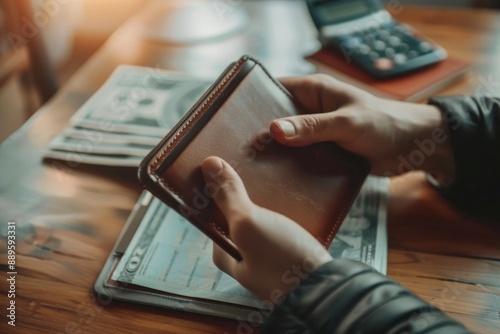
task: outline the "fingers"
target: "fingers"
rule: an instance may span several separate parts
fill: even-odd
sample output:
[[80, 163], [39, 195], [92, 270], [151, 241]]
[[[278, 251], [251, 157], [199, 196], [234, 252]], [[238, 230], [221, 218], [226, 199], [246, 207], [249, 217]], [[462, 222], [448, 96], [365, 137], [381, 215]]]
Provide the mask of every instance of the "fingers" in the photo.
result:
[[248, 214], [252, 208], [253, 204], [248, 196], [246, 189], [241, 179], [234, 169], [225, 161], [217, 157], [209, 157], [202, 163], [201, 167], [208, 187], [212, 192], [212, 197], [230, 225], [234, 222], [241, 221], [241, 217]]
[[289, 117], [274, 121], [269, 125], [275, 139], [282, 144], [290, 146], [304, 146], [314, 143], [326, 141], [334, 141], [340, 144], [347, 144], [353, 141], [358, 134], [356, 124], [357, 118], [352, 111], [348, 112], [349, 104], [359, 98], [367, 98], [366, 94], [356, 88], [324, 74], [317, 74], [308, 76], [283, 78], [279, 80], [285, 88], [289, 90], [299, 104], [303, 106], [311, 114]]
[[339, 110], [333, 113], [313, 114], [294, 116], [275, 120], [271, 123], [270, 128], [271, 132], [276, 140], [284, 145], [293, 146], [304, 146], [319, 142], [332, 141], [342, 144], [347, 144], [353, 141], [358, 134], [358, 129], [356, 116]]
[[348, 101], [349, 94], [348, 93], [350, 86], [330, 76], [322, 74], [311, 75], [298, 77], [288, 77], [279, 79], [282, 85], [289, 91], [299, 104], [305, 108], [307, 112], [314, 113], [329, 112], [337, 109]]

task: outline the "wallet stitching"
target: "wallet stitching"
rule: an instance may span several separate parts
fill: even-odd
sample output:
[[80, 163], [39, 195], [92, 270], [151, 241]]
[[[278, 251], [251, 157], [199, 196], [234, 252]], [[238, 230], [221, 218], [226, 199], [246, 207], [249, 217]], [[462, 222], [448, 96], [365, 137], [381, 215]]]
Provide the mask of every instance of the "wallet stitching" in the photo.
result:
[[[150, 173], [152, 169], [156, 169], [159, 163], [165, 156], [169, 150], [183, 133], [187, 127], [202, 111], [206, 111], [215, 97], [219, 96], [224, 87], [231, 82], [234, 77], [235, 72], [241, 69], [242, 64], [247, 60], [242, 58], [233, 68], [222, 81], [215, 89], [207, 98], [202, 105], [198, 107], [197, 111], [190, 117], [186, 121], [186, 122], [177, 132], [162, 150], [155, 158], [153, 162], [149, 167]], [[154, 175], [158, 176], [156, 173], [152, 172]]]
[[[235, 75], [241, 68], [246, 59], [241, 59], [223, 79], [219, 85], [214, 90], [206, 99], [202, 105], [198, 107], [195, 113], [189, 117], [183, 125], [155, 158], [153, 162], [148, 169], [149, 173], [155, 175], [157, 178], [159, 183], [164, 186], [184, 201], [186, 200], [162, 177], [153, 172], [153, 169], [156, 169], [160, 161], [164, 159], [165, 155], [169, 153], [170, 150], [174, 145], [182, 136], [188, 125], [190, 125], [199, 114], [207, 110], [215, 98], [217, 98], [226, 86], [234, 79]], [[211, 220], [210, 224], [223, 235], [228, 238], [229, 238], [228, 234], [218, 226]]]
[[211, 220], [210, 219], [210, 224], [223, 235], [227, 238], [230, 239], [229, 235]]
[[171, 192], [183, 200], [184, 200], [184, 197], [173, 188], [164, 178], [160, 177], [158, 178], [160, 183], [166, 187]]
[[344, 213], [346, 212], [347, 207], [345, 204], [342, 208], [342, 210], [337, 219], [337, 220], [334, 225], [330, 231], [329, 235], [328, 235], [327, 239], [324, 244], [326, 246], [332, 239], [334, 235], [337, 230], [339, 223], [341, 223], [341, 218], [344, 217]]

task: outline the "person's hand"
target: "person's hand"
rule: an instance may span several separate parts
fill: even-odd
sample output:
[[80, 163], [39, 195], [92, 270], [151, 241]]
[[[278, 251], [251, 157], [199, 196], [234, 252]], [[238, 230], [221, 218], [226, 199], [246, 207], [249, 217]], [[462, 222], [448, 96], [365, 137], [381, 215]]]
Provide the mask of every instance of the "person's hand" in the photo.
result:
[[298, 224], [282, 215], [258, 206], [250, 200], [242, 181], [234, 169], [225, 161], [216, 157], [209, 157], [203, 162], [201, 167], [207, 183], [215, 183], [219, 186], [212, 193], [214, 200], [224, 215], [229, 225], [229, 231], [230, 237], [238, 249], [242, 257], [242, 261], [237, 261], [215, 244], [213, 252], [213, 261], [221, 270], [227, 273], [238, 281], [246, 288], [260, 298], [273, 303], [277, 303], [289, 292], [298, 286], [301, 280], [305, 279], [309, 273], [332, 259], [326, 249], [310, 234]]
[[309, 114], [284, 118], [271, 123], [271, 130], [276, 140], [285, 145], [294, 146], [303, 146], [322, 141], [334, 141], [341, 147], [365, 157], [372, 163], [372, 174], [386, 176], [398, 175], [413, 169], [421, 169], [432, 173], [440, 179], [452, 178], [454, 171], [454, 160], [451, 150], [448, 128], [439, 109], [435, 106], [393, 101], [376, 97], [364, 91], [325, 75], [318, 74], [302, 77], [284, 78], [280, 80], [284, 87], [288, 89], [297, 101]]

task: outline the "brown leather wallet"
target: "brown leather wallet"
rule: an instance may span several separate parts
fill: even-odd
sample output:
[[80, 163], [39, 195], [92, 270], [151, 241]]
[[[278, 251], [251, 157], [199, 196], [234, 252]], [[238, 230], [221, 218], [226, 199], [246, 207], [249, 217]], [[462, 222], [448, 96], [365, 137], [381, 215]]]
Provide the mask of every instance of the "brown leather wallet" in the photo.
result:
[[221, 157], [233, 166], [244, 182], [251, 200], [261, 206], [280, 213], [300, 224], [326, 247], [330, 245], [340, 225], [353, 202], [370, 168], [367, 161], [342, 149], [330, 141], [299, 148], [286, 147], [273, 140], [269, 127], [272, 120], [302, 113], [301, 108], [281, 84], [272, 78], [259, 62], [246, 55], [228, 67], [218, 79], [156, 147], [148, 154], [139, 167], [139, 178], [144, 187], [187, 219], [236, 259], [242, 259], [229, 237], [228, 224], [211, 197], [209, 187], [205, 183], [200, 166], [204, 159], [210, 156]]

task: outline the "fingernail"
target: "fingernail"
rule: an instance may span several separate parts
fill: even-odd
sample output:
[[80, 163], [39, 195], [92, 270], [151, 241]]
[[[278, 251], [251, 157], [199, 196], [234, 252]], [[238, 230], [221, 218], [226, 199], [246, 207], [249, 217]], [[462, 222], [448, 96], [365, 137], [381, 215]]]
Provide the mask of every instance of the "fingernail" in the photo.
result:
[[214, 178], [222, 172], [223, 168], [223, 164], [221, 159], [217, 158], [210, 158], [209, 161], [204, 162], [202, 165], [202, 169], [205, 175], [210, 176], [208, 177]]
[[276, 122], [285, 136], [287, 137], [291, 137], [295, 135], [296, 133], [294, 125], [290, 122], [285, 120], [277, 120]]
[[212, 177], [219, 175], [222, 171], [223, 169], [223, 165], [222, 160], [218, 158], [214, 158], [212, 161], [210, 168], [211, 169], [210, 173]]

